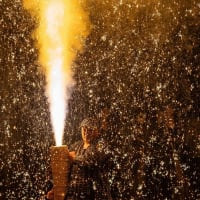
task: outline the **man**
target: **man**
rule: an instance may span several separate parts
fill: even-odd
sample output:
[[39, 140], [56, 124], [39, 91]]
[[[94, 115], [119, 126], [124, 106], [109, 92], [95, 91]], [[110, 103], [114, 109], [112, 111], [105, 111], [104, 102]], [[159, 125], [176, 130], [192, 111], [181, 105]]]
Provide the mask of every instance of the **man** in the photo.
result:
[[[97, 125], [95, 120], [91, 118], [87, 118], [82, 121], [80, 126], [81, 130], [82, 140], [75, 143], [70, 149], [70, 157], [72, 162], [71, 167], [69, 180], [69, 184], [66, 195], [65, 200], [82, 200], [80, 199], [89, 200], [109, 200], [111, 199], [109, 191], [108, 183], [106, 182], [106, 178], [104, 175], [105, 169], [109, 166], [106, 166], [106, 162], [108, 159], [108, 154], [109, 152], [104, 142], [97, 139], [99, 135]], [[52, 199], [52, 191], [47, 194], [48, 199]]]

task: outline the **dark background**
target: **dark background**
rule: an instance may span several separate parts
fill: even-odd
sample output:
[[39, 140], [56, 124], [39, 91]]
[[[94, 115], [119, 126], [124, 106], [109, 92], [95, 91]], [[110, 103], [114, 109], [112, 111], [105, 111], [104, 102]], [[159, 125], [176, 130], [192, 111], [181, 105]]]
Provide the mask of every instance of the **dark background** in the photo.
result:
[[[80, 138], [78, 126], [81, 120], [87, 116], [101, 116], [102, 109], [108, 111], [106, 128], [102, 132], [112, 148], [114, 167], [109, 170], [110, 183], [114, 199], [200, 199], [199, 182], [200, 177], [199, 163], [200, 149], [199, 126], [199, 103], [200, 29], [200, 2], [196, 0], [154, 0], [150, 1], [142, 0], [95, 0], [87, 0], [86, 9], [89, 14], [92, 25], [92, 29], [85, 43], [84, 51], [78, 54], [73, 65], [75, 84], [69, 103], [69, 111], [67, 115], [64, 138], [65, 144], [69, 145]], [[45, 77], [41, 72], [38, 60], [38, 53], [31, 35], [37, 26], [37, 22], [24, 9], [20, 0], [1, 0], [0, 5], [0, 149], [1, 154], [0, 173], [1, 199], [38, 199], [45, 191], [45, 183], [48, 178], [49, 147], [54, 144], [47, 99], [45, 95]], [[166, 108], [170, 108], [174, 121], [174, 129], [168, 128], [159, 121], [159, 117], [164, 118]], [[177, 153], [182, 176], [178, 175], [180, 170], [174, 167], [174, 159], [172, 152]], [[145, 116], [141, 123], [138, 116]]]

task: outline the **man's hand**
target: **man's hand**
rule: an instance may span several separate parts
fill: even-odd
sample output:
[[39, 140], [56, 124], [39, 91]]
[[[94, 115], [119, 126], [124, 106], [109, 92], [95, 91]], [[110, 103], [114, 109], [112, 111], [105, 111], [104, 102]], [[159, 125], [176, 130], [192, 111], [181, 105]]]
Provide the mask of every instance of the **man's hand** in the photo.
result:
[[54, 192], [52, 188], [47, 194], [47, 196], [46, 196], [48, 200], [54, 200]]
[[70, 159], [73, 160], [74, 160], [76, 155], [75, 156], [75, 151], [70, 151], [72, 152], [69, 152]]

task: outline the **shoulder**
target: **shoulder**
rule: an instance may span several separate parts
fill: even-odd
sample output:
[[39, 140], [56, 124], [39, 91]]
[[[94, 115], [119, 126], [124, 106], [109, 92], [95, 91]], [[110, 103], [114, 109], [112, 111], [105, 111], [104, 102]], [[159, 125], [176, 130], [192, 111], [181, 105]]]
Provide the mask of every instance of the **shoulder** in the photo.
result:
[[99, 139], [96, 144], [96, 149], [100, 152], [104, 152], [104, 153], [108, 152], [109, 149], [108, 146], [107, 142], [103, 139]]

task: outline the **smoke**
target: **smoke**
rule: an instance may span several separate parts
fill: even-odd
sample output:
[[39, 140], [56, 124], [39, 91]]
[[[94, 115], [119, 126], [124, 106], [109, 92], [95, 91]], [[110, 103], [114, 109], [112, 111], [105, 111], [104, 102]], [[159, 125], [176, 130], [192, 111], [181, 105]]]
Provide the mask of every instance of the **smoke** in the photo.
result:
[[24, 7], [38, 20], [38, 27], [34, 34], [40, 54], [39, 55], [39, 59], [44, 72], [46, 76], [46, 92], [48, 97], [50, 108], [51, 118], [54, 134], [55, 132], [56, 145], [61, 145], [64, 129], [65, 120], [67, 112], [67, 103], [70, 97], [70, 91], [74, 85], [73, 74], [71, 67], [76, 55], [76, 53], [82, 49], [84, 40], [89, 33], [89, 19], [87, 13], [83, 10], [82, 5], [79, 0], [24, 0], [23, 3]]

